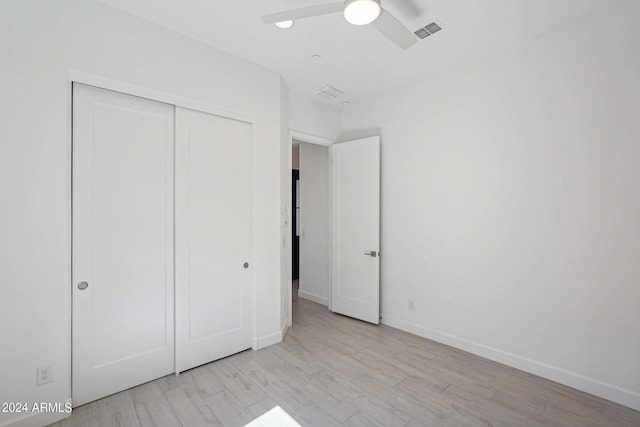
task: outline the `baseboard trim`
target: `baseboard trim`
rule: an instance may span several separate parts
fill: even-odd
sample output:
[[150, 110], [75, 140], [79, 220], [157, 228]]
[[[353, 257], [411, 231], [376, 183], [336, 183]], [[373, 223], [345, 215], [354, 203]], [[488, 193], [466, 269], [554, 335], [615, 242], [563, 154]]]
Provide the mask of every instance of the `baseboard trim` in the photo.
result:
[[636, 410], [640, 410], [640, 393], [626, 389], [592, 378], [573, 372], [501, 350], [449, 334], [427, 328], [396, 318], [382, 315], [381, 323], [434, 341], [460, 349], [477, 355], [556, 382], [629, 407]]
[[283, 337], [283, 331], [276, 331], [276, 332], [256, 338], [254, 348], [256, 350], [264, 348], [281, 342]]
[[306, 299], [317, 303], [326, 306], [328, 305], [328, 299], [312, 293], [305, 291], [301, 289], [298, 289], [298, 297]]
[[[4, 421], [0, 421], [0, 427], [40, 427], [55, 423], [68, 417], [72, 414], [64, 412], [34, 412], [32, 413], [27, 413], [18, 417]], [[71, 403], [71, 398], [67, 398], [65, 402], [60, 402], [63, 408], [66, 402]]]
[[291, 320], [287, 319], [286, 320], [282, 326], [281, 335], [281, 341], [284, 340], [285, 337], [288, 330], [290, 326], [290, 321]]

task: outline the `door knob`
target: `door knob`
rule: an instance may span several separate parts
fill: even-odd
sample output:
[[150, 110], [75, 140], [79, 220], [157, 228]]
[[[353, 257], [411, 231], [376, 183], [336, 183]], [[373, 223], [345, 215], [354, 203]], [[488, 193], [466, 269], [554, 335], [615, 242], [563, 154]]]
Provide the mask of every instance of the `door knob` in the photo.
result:
[[82, 281], [77, 284], [78, 289], [83, 290], [87, 289], [89, 285], [88, 284], [86, 281]]
[[246, 261], [243, 265], [243, 266], [246, 270], [249, 266], [249, 263], [247, 262]]
[[365, 254], [363, 255], [367, 255], [372, 257], [376, 257], [378, 256], [378, 252], [376, 251], [368, 251], [363, 253]]

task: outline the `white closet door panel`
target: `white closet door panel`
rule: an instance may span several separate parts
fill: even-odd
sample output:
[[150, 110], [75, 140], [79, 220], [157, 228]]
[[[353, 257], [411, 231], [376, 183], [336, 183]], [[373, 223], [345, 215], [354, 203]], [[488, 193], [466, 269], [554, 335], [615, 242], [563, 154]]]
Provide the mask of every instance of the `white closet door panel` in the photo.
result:
[[244, 263], [250, 263], [251, 243], [251, 149], [252, 129], [250, 124], [218, 116], [177, 108], [176, 113], [176, 369], [181, 371], [251, 348], [251, 269], [244, 267]]
[[[73, 402], [76, 406], [171, 373], [174, 367], [173, 352], [173, 165], [174, 113], [173, 106], [88, 86], [74, 84], [73, 157]], [[89, 286], [80, 290], [77, 283], [85, 281]]]

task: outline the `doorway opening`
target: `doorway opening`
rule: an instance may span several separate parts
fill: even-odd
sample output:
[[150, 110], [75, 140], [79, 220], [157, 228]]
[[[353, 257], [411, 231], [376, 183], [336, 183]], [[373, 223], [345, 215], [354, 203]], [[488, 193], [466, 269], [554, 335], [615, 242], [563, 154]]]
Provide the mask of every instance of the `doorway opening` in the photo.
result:
[[[329, 221], [330, 211], [329, 188], [329, 140], [296, 134], [291, 137], [290, 151], [291, 165], [290, 171], [291, 177], [290, 192], [290, 229], [287, 237], [290, 242], [291, 269], [287, 269], [291, 274], [290, 288], [291, 292], [291, 305], [297, 296], [327, 306], [329, 305], [330, 275], [330, 234]], [[293, 322], [293, 310], [291, 310], [289, 319]]]
[[[300, 259], [299, 255], [300, 243], [300, 182], [298, 165], [294, 164], [292, 171], [292, 207], [293, 205], [292, 219], [292, 283], [294, 295], [297, 295], [297, 291], [299, 288], [299, 265]], [[294, 151], [299, 151], [294, 149]]]
[[[291, 193], [287, 199], [285, 228], [296, 218], [296, 223], [285, 235], [285, 254], [290, 253], [292, 258], [286, 257], [288, 263], [293, 257], [293, 239], [298, 236], [298, 279], [296, 296], [325, 306], [331, 311], [376, 324], [380, 322], [380, 283], [379, 279], [380, 261], [380, 137], [376, 136], [343, 142], [335, 145], [321, 138], [290, 132], [289, 170], [285, 176], [293, 178], [289, 186]], [[286, 275], [282, 283], [289, 288], [289, 327], [293, 324], [293, 267], [285, 269]], [[294, 148], [298, 145], [298, 180], [293, 171]]]

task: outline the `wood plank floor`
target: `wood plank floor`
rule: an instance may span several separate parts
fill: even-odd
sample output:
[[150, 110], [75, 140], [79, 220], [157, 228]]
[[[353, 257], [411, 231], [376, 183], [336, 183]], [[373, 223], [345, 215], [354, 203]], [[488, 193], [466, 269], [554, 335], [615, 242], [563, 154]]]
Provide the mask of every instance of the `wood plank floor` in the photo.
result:
[[255, 352], [247, 351], [192, 370], [178, 376], [168, 376], [75, 409], [69, 418], [53, 425], [57, 427], [86, 426], [186, 426], [243, 426], [278, 404], [303, 426], [408, 426], [640, 426], [640, 412], [613, 403], [470, 354], [384, 326], [374, 326], [328, 312], [327, 308], [297, 297], [294, 302], [294, 324], [283, 343]]

